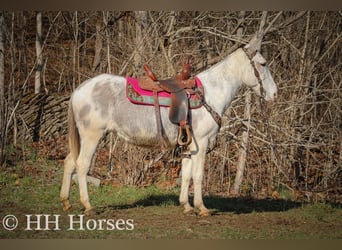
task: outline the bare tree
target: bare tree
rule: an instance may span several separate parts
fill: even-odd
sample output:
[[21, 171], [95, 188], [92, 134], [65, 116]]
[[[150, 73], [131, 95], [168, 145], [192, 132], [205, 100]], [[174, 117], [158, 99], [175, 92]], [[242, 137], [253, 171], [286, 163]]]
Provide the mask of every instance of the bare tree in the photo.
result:
[[5, 85], [4, 87], [5, 79], [5, 74], [4, 70], [5, 56], [5, 26], [4, 13], [2, 10], [0, 13], [0, 133], [1, 137], [0, 142], [0, 167], [3, 165], [4, 161], [4, 157], [5, 135], [5, 129], [6, 125], [5, 118], [5, 101], [4, 103], [5, 95]]
[[95, 53], [93, 63], [92, 71], [95, 72], [98, 68], [100, 72], [101, 70], [101, 54], [103, 46], [101, 30], [101, 23], [102, 22], [98, 21], [96, 23], [96, 28], [95, 45]]
[[73, 85], [73, 89], [77, 88], [76, 87], [76, 78], [77, 78], [76, 74], [78, 73], [78, 79], [80, 82], [79, 69], [79, 28], [78, 15], [78, 11], [75, 11], [73, 16], [74, 20], [73, 25], [73, 36], [74, 40], [73, 49], [73, 82], [72, 80]]
[[135, 50], [136, 52], [134, 56], [134, 66], [136, 67], [136, 71], [140, 69], [143, 63], [143, 55], [145, 51], [144, 48], [145, 48], [144, 43], [144, 31], [146, 30], [147, 24], [147, 11], [135, 11], [134, 14], [135, 14], [136, 22], [135, 29], [136, 27], [136, 45], [135, 45], [137, 49]]
[[107, 66], [107, 73], [111, 74], [113, 72], [111, 72], [112, 70], [110, 52], [110, 35], [109, 31], [108, 26], [110, 15], [111, 14], [107, 11], [105, 12], [103, 12], [103, 19], [106, 29], [105, 28], [106, 44], [106, 48]]
[[42, 46], [43, 42], [42, 37], [42, 14], [41, 12], [37, 12], [36, 17], [36, 46], [37, 64], [35, 78], [35, 92], [36, 94], [41, 92], [41, 79], [43, 67], [43, 63]]
[[[237, 167], [237, 170], [234, 183], [233, 191], [235, 194], [239, 194], [244, 172], [247, 153], [249, 130], [249, 129], [251, 114], [250, 110], [251, 108], [251, 94], [249, 90], [246, 94], [245, 101], [245, 105], [244, 119], [247, 120], [245, 131], [243, 131], [241, 138], [241, 142]], [[241, 37], [243, 34], [243, 29], [242, 24], [245, 17], [245, 11], [241, 11], [240, 10], [238, 23], [240, 24], [238, 28], [237, 29], [237, 36]]]
[[[247, 154], [248, 148], [248, 142], [250, 125], [251, 115], [251, 93], [249, 90], [246, 94], [245, 100], [245, 104], [244, 119], [246, 122], [245, 127], [246, 125], [246, 127], [245, 131], [243, 131], [241, 139], [241, 144], [239, 152], [239, 156], [237, 166], [237, 171], [235, 179], [234, 186], [233, 190], [235, 194], [239, 194], [240, 190], [240, 186], [242, 182], [243, 175], [246, 163]], [[256, 44], [257, 48], [255, 49], [260, 50], [261, 46], [261, 41], [263, 36], [266, 19], [267, 15], [267, 11], [264, 11], [262, 14], [261, 20], [258, 32], [257, 32], [256, 36], [260, 38], [259, 43]], [[244, 12], [240, 12], [240, 18], [243, 19], [245, 14]], [[241, 28], [238, 28], [237, 33], [238, 31], [238, 35], [241, 35]]]

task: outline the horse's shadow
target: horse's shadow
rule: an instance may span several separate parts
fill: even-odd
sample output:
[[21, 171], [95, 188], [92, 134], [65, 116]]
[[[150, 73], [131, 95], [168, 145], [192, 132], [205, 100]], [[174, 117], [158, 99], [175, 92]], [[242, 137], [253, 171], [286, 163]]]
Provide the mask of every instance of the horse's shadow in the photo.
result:
[[[277, 200], [268, 198], [264, 199], [260, 199], [240, 197], [228, 197], [212, 196], [208, 196], [203, 198], [205, 205], [206, 203], [207, 208], [211, 210], [213, 215], [217, 214], [226, 213], [245, 214], [253, 212], [278, 212], [285, 211], [302, 206], [302, 203], [288, 200], [277, 199]], [[140, 200], [130, 204], [120, 205], [110, 205], [102, 208], [101, 210], [105, 210], [109, 209], [114, 210], [126, 209], [138, 207], [163, 206], [175, 205], [179, 205], [178, 196], [171, 194], [169, 195], [152, 195]]]
[[203, 199], [208, 208], [214, 210], [214, 214], [217, 213], [223, 213], [225, 212], [239, 214], [245, 214], [253, 212], [278, 212], [285, 211], [302, 206], [302, 203], [288, 200], [278, 199], [273, 199], [269, 198], [259, 199], [248, 197], [226, 197], [214, 196], [210, 196]]

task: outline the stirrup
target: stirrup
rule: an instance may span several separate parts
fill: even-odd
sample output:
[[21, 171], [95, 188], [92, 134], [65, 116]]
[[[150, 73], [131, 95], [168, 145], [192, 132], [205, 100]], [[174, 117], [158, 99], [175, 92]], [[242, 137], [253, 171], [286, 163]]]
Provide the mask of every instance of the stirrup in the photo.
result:
[[[187, 123], [186, 125], [180, 126], [179, 125], [178, 137], [177, 142], [179, 146], [186, 146], [190, 144], [192, 140], [191, 131], [190, 132], [190, 127]], [[185, 132], [185, 133], [183, 132], [184, 130]], [[184, 140], [185, 138], [185, 142]]]

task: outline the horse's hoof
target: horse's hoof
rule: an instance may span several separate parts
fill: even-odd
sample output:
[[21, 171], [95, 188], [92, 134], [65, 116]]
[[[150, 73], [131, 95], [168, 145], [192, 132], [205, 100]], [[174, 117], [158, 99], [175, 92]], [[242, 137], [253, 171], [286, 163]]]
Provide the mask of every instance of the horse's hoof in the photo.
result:
[[63, 206], [63, 211], [65, 212], [70, 210], [72, 206], [70, 204], [67, 206]]
[[90, 209], [86, 209], [84, 213], [86, 216], [94, 216], [96, 214], [96, 210], [93, 208], [88, 208]]
[[183, 213], [185, 214], [183, 215], [192, 216], [190, 215], [195, 215], [194, 209], [192, 208], [187, 208], [185, 209], [184, 209]]
[[63, 201], [63, 211], [65, 212], [71, 209], [72, 205], [68, 202], [70, 201]]
[[206, 209], [207, 210], [201, 210], [199, 214], [201, 217], [207, 217], [211, 216], [211, 212], [210, 211]]

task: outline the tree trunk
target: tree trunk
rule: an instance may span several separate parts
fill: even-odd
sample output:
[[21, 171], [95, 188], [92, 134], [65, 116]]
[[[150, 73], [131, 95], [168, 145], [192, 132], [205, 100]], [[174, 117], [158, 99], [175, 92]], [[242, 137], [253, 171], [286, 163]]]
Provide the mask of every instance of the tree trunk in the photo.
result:
[[4, 93], [5, 89], [4, 84], [5, 80], [4, 75], [4, 65], [5, 43], [5, 26], [4, 13], [2, 10], [0, 13], [0, 133], [1, 137], [0, 142], [0, 167], [3, 165], [4, 161], [4, 156], [5, 134], [5, 129], [6, 125], [5, 118], [5, 110]]
[[[245, 100], [245, 108], [244, 119], [248, 119], [247, 126], [248, 126], [244, 132], [242, 133], [241, 144], [241, 148], [240, 148], [238, 161], [237, 168], [237, 172], [235, 178], [233, 190], [234, 194], [239, 194], [244, 172], [246, 159], [247, 155], [247, 150], [249, 131], [250, 111], [250, 107], [251, 93], [247, 92]], [[245, 11], [241, 11], [240, 10], [238, 23], [240, 23], [240, 24], [237, 30], [237, 35], [242, 37], [243, 33], [243, 28], [242, 24], [245, 16]]]
[[110, 34], [108, 28], [109, 15], [110, 15], [108, 11], [107, 12], [103, 14], [104, 21], [106, 29], [105, 28], [106, 42], [106, 47], [107, 65], [107, 73], [111, 74], [112, 72], [111, 67], [110, 50]]
[[136, 23], [135, 27], [136, 33], [136, 48], [137, 46], [136, 52], [134, 56], [134, 62], [135, 70], [138, 70], [142, 68], [143, 60], [143, 56], [145, 49], [143, 48], [145, 48], [143, 40], [143, 35], [144, 31], [147, 26], [147, 11], [135, 11]]
[[[242, 182], [243, 175], [245, 167], [247, 154], [248, 144], [249, 133], [251, 114], [251, 93], [249, 90], [246, 94], [245, 101], [244, 120], [247, 121], [245, 125], [246, 125], [246, 129], [242, 134], [241, 143], [241, 147], [239, 152], [239, 156], [236, 175], [233, 190], [235, 194], [239, 194], [240, 190], [240, 186]], [[264, 33], [264, 27], [266, 22], [267, 12], [268, 11], [263, 11], [258, 32], [259, 33], [257, 33], [261, 40]], [[239, 14], [239, 19], [243, 19], [245, 15], [245, 11], [241, 11]], [[239, 27], [237, 31], [237, 35], [242, 35], [242, 31], [243, 31], [242, 27]], [[259, 43], [257, 48], [255, 49], [260, 50], [261, 48], [261, 43]]]
[[246, 122], [246, 130], [242, 132], [241, 144], [239, 152], [239, 156], [238, 160], [236, 177], [235, 178], [233, 190], [234, 194], [239, 194], [240, 192], [240, 187], [242, 182], [245, 166], [247, 154], [248, 146], [249, 131], [251, 114], [251, 92], [249, 91], [246, 93], [245, 102], [244, 120], [248, 120]]
[[[78, 61], [79, 53], [79, 42], [78, 44], [79, 36], [78, 17], [78, 13], [79, 12], [75, 11], [74, 16], [75, 20], [74, 27], [74, 37], [73, 56], [73, 89], [76, 89], [76, 85], [77, 73], [79, 73], [79, 59]], [[78, 79], [80, 83], [80, 78], [78, 75]]]
[[42, 46], [42, 13], [40, 12], [38, 12], [36, 16], [36, 22], [37, 26], [36, 35], [36, 49], [37, 61], [37, 65], [35, 77], [35, 94], [37, 94], [41, 92], [41, 78], [43, 65]]
[[101, 70], [101, 66], [100, 68], [101, 62], [101, 53], [103, 45], [102, 41], [102, 37], [100, 31], [101, 33], [101, 26], [100, 22], [97, 22], [96, 25], [96, 29], [95, 46], [95, 52], [93, 64], [92, 71], [94, 72], [98, 70], [98, 68], [100, 72]]
[[[169, 40], [168, 43], [169, 43], [166, 60], [167, 60], [168, 64], [167, 70], [167, 74], [168, 76], [175, 75], [175, 73], [176, 73], [172, 63], [170, 61], [173, 55], [174, 51], [173, 42], [174, 44], [174, 36], [169, 36]], [[168, 21], [169, 21], [167, 34], [172, 34], [176, 25], [176, 13], [175, 11], [171, 11], [170, 16]], [[164, 46], [162, 43], [160, 46]]]

